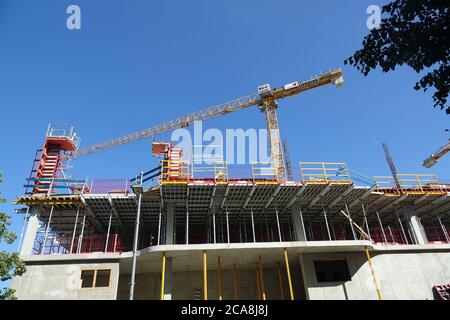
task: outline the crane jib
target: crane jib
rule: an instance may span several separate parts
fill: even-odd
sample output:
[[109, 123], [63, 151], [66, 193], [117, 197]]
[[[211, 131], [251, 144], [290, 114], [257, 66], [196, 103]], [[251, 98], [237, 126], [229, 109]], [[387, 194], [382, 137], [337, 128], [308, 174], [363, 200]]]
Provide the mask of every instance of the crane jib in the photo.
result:
[[[256, 93], [233, 100], [196, 112], [180, 117], [170, 121], [139, 132], [98, 144], [81, 149], [70, 154], [70, 158], [77, 158], [81, 156], [100, 151], [120, 145], [168, 132], [180, 128], [188, 127], [192, 122], [197, 121], [205, 120], [237, 111], [255, 105], [263, 105], [264, 100], [260, 94]], [[343, 82], [341, 69], [329, 72], [313, 79], [302, 82], [296, 82], [294, 87], [275, 89], [267, 93], [274, 99], [281, 99], [298, 94], [305, 91], [327, 84], [334, 83], [339, 87]], [[340, 79], [340, 82], [335, 82]]]

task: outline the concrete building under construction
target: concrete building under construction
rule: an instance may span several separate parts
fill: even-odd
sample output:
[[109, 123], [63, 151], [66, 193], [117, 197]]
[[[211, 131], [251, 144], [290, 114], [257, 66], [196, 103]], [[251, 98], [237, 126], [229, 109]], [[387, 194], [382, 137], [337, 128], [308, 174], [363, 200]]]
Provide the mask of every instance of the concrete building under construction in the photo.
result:
[[[450, 186], [440, 183], [436, 175], [398, 174], [367, 179], [348, 168], [345, 163], [307, 162], [284, 165], [275, 110], [277, 100], [326, 84], [342, 85], [342, 74], [333, 72], [305, 82], [292, 83], [281, 88], [260, 87], [258, 94], [230, 102], [178, 119], [163, 127], [159, 126], [137, 134], [82, 150], [78, 149], [78, 137], [72, 129], [60, 129], [50, 126], [42, 149], [38, 151], [23, 195], [15, 200], [25, 218], [19, 253], [27, 266], [27, 273], [14, 279], [12, 285], [19, 299], [309, 299], [449, 299], [450, 288]], [[160, 157], [160, 166], [131, 179], [90, 181], [68, 177], [64, 171], [64, 161], [81, 155], [185, 125], [194, 120], [205, 119], [235, 111], [256, 104], [266, 115], [272, 159], [272, 163], [252, 163], [247, 177], [231, 178], [226, 161], [218, 160], [200, 169], [183, 158], [182, 149], [167, 143], [153, 143], [153, 154]]]

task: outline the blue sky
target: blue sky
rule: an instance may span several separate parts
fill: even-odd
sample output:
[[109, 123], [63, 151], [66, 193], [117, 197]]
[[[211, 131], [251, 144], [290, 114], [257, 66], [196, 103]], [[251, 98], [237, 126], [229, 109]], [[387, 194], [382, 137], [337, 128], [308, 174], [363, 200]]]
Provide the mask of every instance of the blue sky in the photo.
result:
[[[368, 33], [366, 9], [370, 3], [383, 5], [387, 1], [268, 1], [218, 1], [70, 0], [0, 0], [0, 71], [1, 147], [0, 167], [5, 180], [0, 189], [9, 202], [1, 209], [12, 213], [14, 207], [10, 202], [23, 192], [22, 186], [29, 173], [35, 150], [41, 147], [48, 123], [66, 123], [74, 125], [85, 146], [146, 128], [178, 116], [254, 92], [259, 84], [268, 83], [278, 86], [297, 80], [306, 80], [322, 71], [343, 67], [345, 87], [338, 90], [330, 86], [322, 88], [282, 101], [278, 112], [282, 137], [288, 140], [294, 168], [298, 174], [298, 161], [345, 161], [350, 168], [370, 176], [390, 174], [381, 147], [373, 141], [387, 142], [401, 173], [435, 173], [444, 180], [450, 181], [450, 157], [444, 158], [432, 169], [422, 168], [422, 161], [448, 139], [449, 117], [442, 111], [432, 108], [431, 93], [415, 92], [413, 87], [419, 76], [405, 66], [388, 75], [376, 70], [366, 78], [351, 67], [343, 66], [343, 61], [360, 47], [364, 36]], [[77, 177], [112, 178], [129, 178], [139, 171], [156, 167], [157, 161], [151, 156], [150, 139], [84, 157], [76, 161], [72, 174]], [[255, 108], [203, 122], [204, 128], [265, 128], [264, 116]], [[69, 31], [66, 27], [66, 7], [71, 4], [80, 5], [82, 13], [82, 30]], [[14, 217], [13, 230], [20, 232], [22, 217]]]

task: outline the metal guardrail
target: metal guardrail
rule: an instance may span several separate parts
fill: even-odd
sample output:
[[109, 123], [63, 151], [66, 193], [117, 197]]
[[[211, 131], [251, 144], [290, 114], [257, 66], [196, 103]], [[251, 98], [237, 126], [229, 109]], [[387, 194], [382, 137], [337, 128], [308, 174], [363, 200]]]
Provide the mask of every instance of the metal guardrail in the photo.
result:
[[304, 183], [313, 184], [350, 184], [352, 183], [348, 169], [346, 163], [330, 162], [299, 162], [301, 178]]
[[188, 161], [183, 160], [179, 160], [179, 164], [170, 163], [170, 160], [161, 160], [161, 170], [160, 181], [162, 184], [167, 183], [175, 183], [186, 184], [191, 177], [190, 172], [190, 165]]
[[215, 181], [213, 182], [220, 183], [226, 183], [228, 180], [228, 166], [226, 161], [222, 160], [210, 160], [206, 164], [192, 165], [191, 168], [191, 176], [194, 180], [196, 178], [203, 179], [201, 178], [211, 179]]
[[74, 144], [74, 145], [78, 147], [81, 139], [80, 138], [76, 133], [73, 126], [67, 125], [53, 124], [49, 124], [48, 127], [46, 134], [46, 137], [67, 138], [71, 140]]
[[278, 183], [278, 177], [275, 166], [273, 162], [253, 162], [251, 163], [252, 173], [252, 178], [255, 184], [269, 184]]
[[32, 188], [30, 189], [38, 188], [44, 191], [49, 194], [55, 193], [62, 194], [61, 192], [55, 192], [55, 189], [60, 190], [65, 189], [67, 194], [82, 194], [88, 190], [87, 180], [67, 178], [32, 178], [34, 177], [26, 179], [27, 183], [23, 186], [26, 188]]
[[130, 181], [127, 179], [92, 179], [89, 189], [89, 193], [97, 194], [118, 193], [128, 193], [130, 186]]
[[437, 176], [433, 174], [398, 174], [397, 177], [400, 184], [400, 188], [397, 187], [395, 180], [393, 176], [374, 176], [374, 179], [378, 188], [385, 189], [396, 189], [403, 193], [412, 194], [441, 194], [445, 192], [443, 188], [442, 184], [440, 184]]

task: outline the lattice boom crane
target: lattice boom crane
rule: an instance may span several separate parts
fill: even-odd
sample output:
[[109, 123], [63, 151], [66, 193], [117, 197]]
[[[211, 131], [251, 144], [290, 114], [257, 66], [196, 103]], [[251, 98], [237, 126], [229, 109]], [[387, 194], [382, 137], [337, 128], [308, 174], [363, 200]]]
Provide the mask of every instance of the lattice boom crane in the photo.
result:
[[268, 84], [258, 87], [258, 92], [250, 95], [245, 96], [205, 109], [192, 113], [132, 134], [94, 145], [75, 151], [71, 155], [72, 158], [77, 158], [85, 155], [142, 139], [165, 133], [179, 128], [188, 127], [193, 121], [206, 120], [247, 108], [253, 106], [259, 106], [260, 110], [265, 113], [271, 156], [277, 176], [279, 180], [285, 180], [286, 174], [283, 162], [282, 150], [280, 137], [278, 120], [276, 112], [277, 106], [277, 100], [286, 98], [316, 88], [329, 84], [333, 84], [340, 88], [344, 83], [342, 71], [339, 69], [321, 75], [310, 80], [302, 82], [293, 82], [279, 88], [273, 88]]

